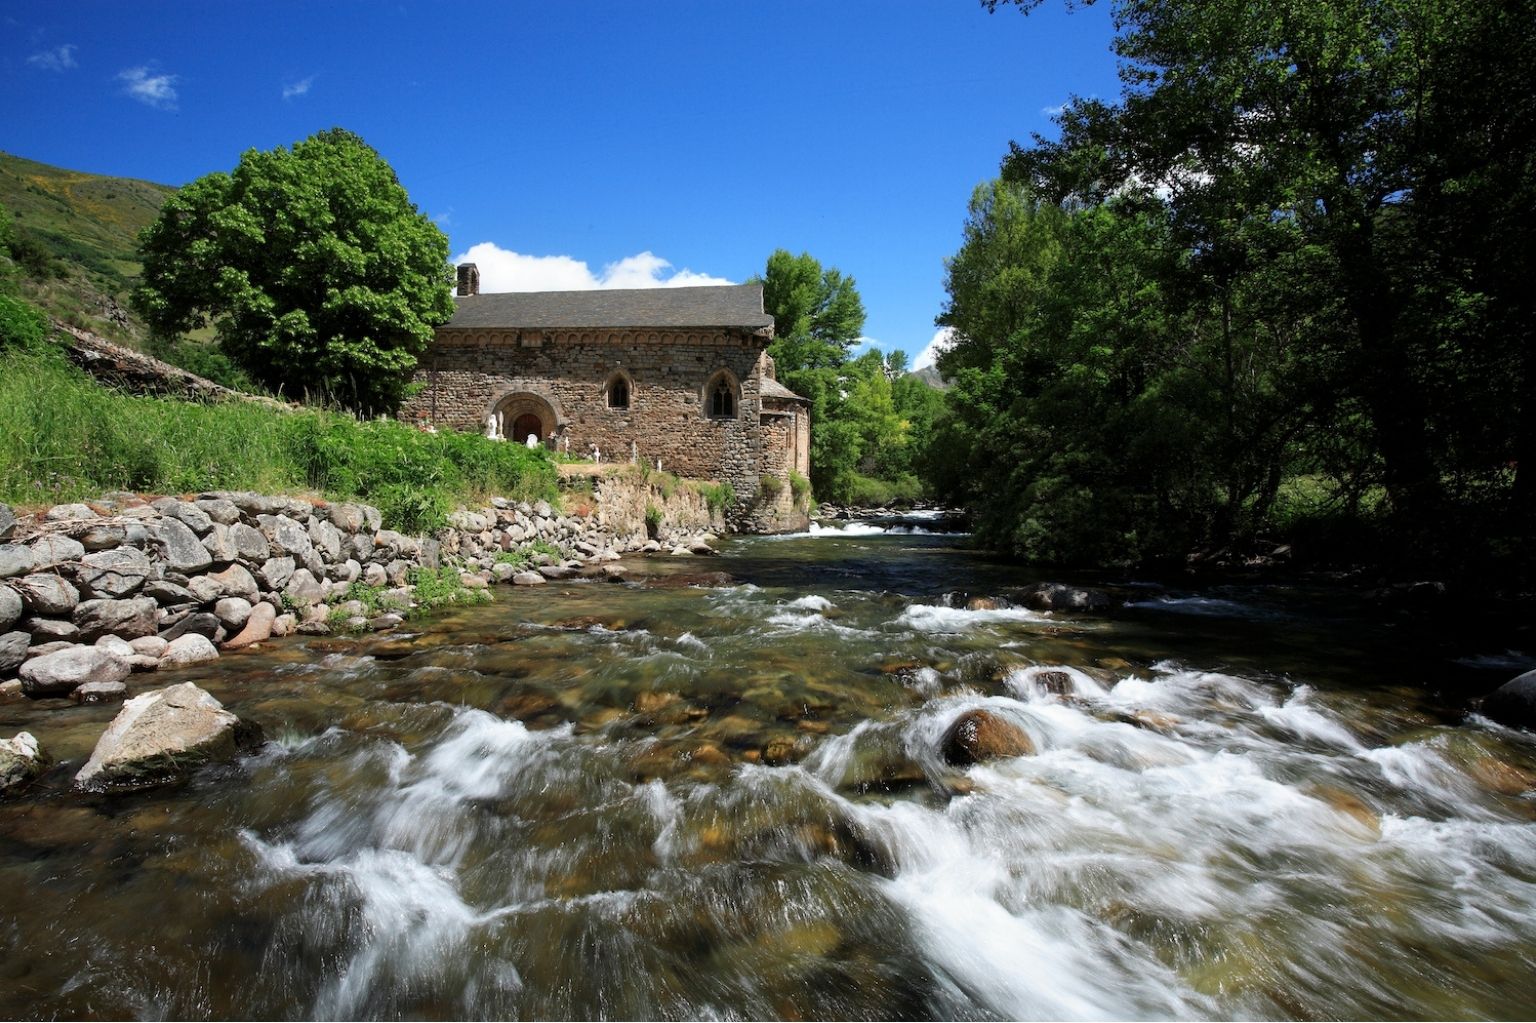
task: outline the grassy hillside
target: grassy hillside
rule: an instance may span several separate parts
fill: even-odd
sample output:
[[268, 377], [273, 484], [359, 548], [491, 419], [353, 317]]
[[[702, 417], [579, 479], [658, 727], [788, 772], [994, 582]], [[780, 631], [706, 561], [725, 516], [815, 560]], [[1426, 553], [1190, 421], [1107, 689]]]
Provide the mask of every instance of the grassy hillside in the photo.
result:
[[101, 176], [59, 168], [0, 152], [0, 203], [9, 211], [19, 240], [25, 248], [23, 293], [47, 312], [74, 324], [123, 341], [140, 342], [145, 334], [129, 310], [126, 299], [141, 268], [136, 254], [138, 233], [155, 219], [161, 205], [174, 188], [132, 179]]

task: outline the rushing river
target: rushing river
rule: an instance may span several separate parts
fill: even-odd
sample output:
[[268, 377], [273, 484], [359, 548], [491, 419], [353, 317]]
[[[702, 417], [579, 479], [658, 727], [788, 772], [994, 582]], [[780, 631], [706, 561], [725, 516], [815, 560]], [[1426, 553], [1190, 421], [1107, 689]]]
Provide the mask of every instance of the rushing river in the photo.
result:
[[[0, 804], [0, 1017], [143, 1018], [1216, 1018], [1528, 1017], [1536, 1000], [1536, 741], [1481, 720], [1430, 684], [1455, 665], [1426, 659], [1419, 630], [1353, 618], [1326, 597], [1268, 590], [1185, 592], [1129, 585], [1109, 615], [1040, 614], [1008, 604], [1021, 573], [967, 552], [949, 537], [853, 530], [727, 542], [725, 558], [653, 560], [648, 583], [499, 588], [496, 601], [385, 635], [290, 640], [182, 673], [264, 728], [269, 742], [254, 756], [202, 770], [181, 789], [90, 799], [65, 790], [115, 708], [0, 705], [0, 735], [29, 728], [65, 763], [23, 798]], [[939, 757], [938, 738], [958, 715], [981, 706], [1023, 727], [1037, 754], [958, 769]], [[1523, 654], [1464, 649], [1463, 671], [1493, 657], [1490, 685], [1518, 670]]]

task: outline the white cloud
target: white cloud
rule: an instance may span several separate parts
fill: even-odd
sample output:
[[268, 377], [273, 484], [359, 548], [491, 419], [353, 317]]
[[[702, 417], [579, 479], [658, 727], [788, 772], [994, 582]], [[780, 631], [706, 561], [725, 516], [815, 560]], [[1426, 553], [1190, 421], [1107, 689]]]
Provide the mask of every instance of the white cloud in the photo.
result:
[[63, 44], [53, 49], [44, 51], [34, 54], [27, 58], [28, 64], [46, 71], [62, 72], [78, 66], [74, 54], [78, 47], [73, 44]]
[[936, 365], [937, 357], [954, 346], [954, 333], [952, 328], [946, 327], [937, 330], [928, 344], [915, 358], [911, 366], [911, 371], [917, 371]]
[[286, 100], [305, 95], [309, 92], [314, 80], [315, 76], [311, 75], [299, 81], [284, 85], [282, 89], [282, 98]]
[[1042, 107], [1040, 111], [1041, 114], [1048, 117], [1056, 117], [1063, 113], [1065, 109], [1066, 104], [1057, 104], [1059, 105]]
[[726, 285], [733, 284], [730, 280], [684, 269], [662, 276], [673, 264], [647, 250], [605, 265], [600, 272], [594, 274], [585, 261], [562, 255], [535, 256], [504, 249], [491, 242], [480, 242], [452, 259], [454, 263], [473, 262], [478, 267], [483, 293], [510, 292]]
[[124, 91], [130, 96], [150, 106], [162, 109], [175, 110], [178, 95], [174, 86], [178, 76], [170, 74], [156, 74], [147, 66], [140, 66], [121, 71], [116, 78], [124, 83]]

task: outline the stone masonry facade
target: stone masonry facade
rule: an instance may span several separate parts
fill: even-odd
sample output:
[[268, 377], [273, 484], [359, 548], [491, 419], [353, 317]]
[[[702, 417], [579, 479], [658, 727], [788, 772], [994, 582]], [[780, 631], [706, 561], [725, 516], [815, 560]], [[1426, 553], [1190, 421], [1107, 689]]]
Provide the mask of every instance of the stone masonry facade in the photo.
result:
[[[550, 293], [526, 295], [461, 296], [454, 320], [440, 328], [415, 377], [421, 387], [400, 412], [403, 419], [425, 427], [483, 432], [516, 443], [535, 432], [539, 441], [559, 452], [611, 462], [637, 462], [690, 478], [730, 483], [738, 499], [731, 516], [735, 526], [761, 532], [803, 528], [802, 514], [789, 496], [791, 473], [809, 476], [809, 421], [807, 402], [778, 384], [766, 348], [772, 337], [771, 319], [762, 313], [759, 287], [640, 289], [631, 293]], [[621, 322], [607, 326], [590, 322], [607, 316]]]

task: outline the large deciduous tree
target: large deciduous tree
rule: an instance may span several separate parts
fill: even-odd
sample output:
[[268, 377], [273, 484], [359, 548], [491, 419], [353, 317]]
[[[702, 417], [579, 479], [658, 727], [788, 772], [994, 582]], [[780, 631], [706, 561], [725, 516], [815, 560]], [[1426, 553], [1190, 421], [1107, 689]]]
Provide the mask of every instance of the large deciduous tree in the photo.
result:
[[[952, 262], [949, 320], [963, 339], [945, 365], [963, 376], [960, 398], [1012, 421], [1032, 458], [1100, 452], [1058, 478], [1079, 480], [1101, 512], [1107, 495], [1128, 495], [1135, 515], [1114, 520], [1125, 536], [1178, 521], [1215, 543], [1263, 519], [1282, 476], [1307, 473], [1350, 509], [1376, 504], [1398, 557], [1465, 563], [1471, 534], [1495, 533], [1484, 553], [1528, 547], [1536, 502], [1536, 290], [1529, 287], [1536, 213], [1536, 2], [1467, 0], [1113, 0], [1123, 92], [1117, 102], [1074, 99], [1059, 118], [1060, 137], [1012, 147], [999, 182], [1039, 208], [1014, 222], [973, 206], [973, 221], [988, 225]], [[1130, 410], [1157, 411], [1150, 428], [1182, 436], [1181, 476], [1147, 477], [1127, 457], [1153, 434], [1104, 432]], [[1047, 401], [1105, 369], [1094, 348], [1112, 353], [1105, 389], [1079, 393], [1044, 422]], [[1000, 532], [1028, 517], [998, 510]], [[1036, 241], [1013, 245], [1010, 222]], [[1019, 485], [1044, 495], [1044, 475]], [[1041, 385], [1028, 375], [1057, 373], [1057, 384]], [[1080, 292], [1073, 283], [1095, 280], [1107, 286]], [[1050, 500], [1015, 502], [1045, 512]]]
[[157, 221], [142, 234], [143, 282], [134, 295], [135, 307], [158, 334], [178, 334], [212, 323], [223, 351], [257, 381], [275, 391], [315, 396], [368, 413], [395, 407], [436, 326], [452, 316], [452, 302], [447, 239], [412, 203], [388, 163], [356, 134], [332, 128], [287, 148], [246, 151], [232, 173], [211, 173], [189, 184], [165, 203]]
[[775, 340], [769, 350], [781, 372], [829, 368], [841, 365], [863, 329], [866, 314], [854, 280], [834, 268], [823, 268], [820, 262], [806, 252], [796, 256], [780, 248], [769, 257], [764, 274], [758, 281], [763, 285], [765, 311], [775, 319]]

